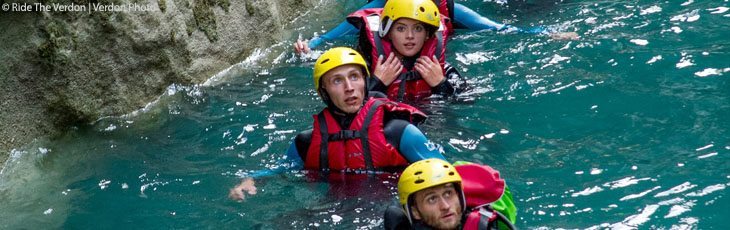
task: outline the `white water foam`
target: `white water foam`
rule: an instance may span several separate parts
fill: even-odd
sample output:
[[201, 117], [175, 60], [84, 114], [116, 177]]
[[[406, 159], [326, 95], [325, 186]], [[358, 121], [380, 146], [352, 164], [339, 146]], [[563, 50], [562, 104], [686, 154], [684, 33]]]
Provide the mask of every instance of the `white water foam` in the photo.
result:
[[692, 208], [695, 204], [695, 203], [690, 201], [683, 204], [677, 205], [673, 205], [670, 210], [668, 214], [663, 217], [666, 218], [671, 218], [676, 217], [688, 211], [691, 211], [691, 206]]
[[637, 194], [631, 194], [623, 197], [618, 200], [620, 201], [624, 201], [639, 198], [644, 196], [656, 190], [662, 188], [659, 186], [657, 186], [653, 188], [639, 193]]
[[697, 185], [692, 184], [689, 182], [685, 182], [681, 184], [670, 189], [666, 191], [661, 192], [655, 195], [654, 197], [663, 197], [683, 192], [693, 188], [697, 186]]
[[476, 52], [463, 54], [465, 53], [456, 53], [456, 60], [466, 65], [478, 64], [488, 62], [495, 59], [494, 54], [494, 52], [488, 52], [478, 51]]
[[691, 197], [699, 197], [707, 195], [717, 191], [724, 190], [726, 187], [726, 185], [722, 184], [715, 184], [717, 185], [712, 185], [708, 186], [703, 189], [699, 191], [691, 192], [687, 194], [686, 195], [686, 196]]
[[636, 45], [645, 46], [649, 43], [647, 40], [643, 39], [631, 39], [630, 42], [636, 44]]
[[670, 21], [690, 22], [693, 22], [699, 20], [700, 16], [699, 14], [699, 10], [694, 10], [692, 11], [687, 13], [674, 16], [671, 19], [670, 17]]
[[650, 180], [650, 178], [642, 178], [636, 179], [632, 176], [630, 177], [622, 178], [622, 179], [610, 182], [604, 183], [603, 185], [604, 187], [608, 187], [611, 189], [613, 189], [625, 187], [632, 185], [638, 184], [638, 182], [648, 180]]
[[658, 55], [653, 57], [648, 61], [647, 60], [646, 64], [651, 64], [659, 60], [662, 60], [663, 59], [662, 55]]
[[686, 6], [691, 4], [695, 1], [693, 0], [689, 0], [681, 4], [681, 6]]
[[681, 33], [682, 32], [684, 31], [679, 27], [678, 26], [674, 26], [670, 28], [672, 32], [676, 33], [677, 34]]
[[682, 57], [676, 65], [676, 68], [680, 69], [686, 67], [696, 65], [691, 61], [692, 55], [687, 55], [687, 53], [683, 52], [682, 53]]
[[706, 69], [694, 73], [694, 75], [698, 76], [699, 77], [705, 77], [713, 75], [722, 75], [722, 74], [724, 71], [720, 69], [712, 68], [706, 68]]
[[711, 11], [710, 14], [719, 14], [727, 12], [730, 8], [726, 7], [719, 7], [715, 8], [711, 8], [706, 10]]
[[640, 15], [645, 15], [654, 13], [663, 11], [662, 10], [662, 8], [656, 5], [655, 5], [646, 9], [642, 9], [640, 13]]
[[576, 193], [571, 194], [571, 197], [585, 196], [591, 195], [591, 194], [603, 191], [604, 190], [600, 187], [596, 186], [589, 188], [587, 188], [579, 192], [574, 192]]

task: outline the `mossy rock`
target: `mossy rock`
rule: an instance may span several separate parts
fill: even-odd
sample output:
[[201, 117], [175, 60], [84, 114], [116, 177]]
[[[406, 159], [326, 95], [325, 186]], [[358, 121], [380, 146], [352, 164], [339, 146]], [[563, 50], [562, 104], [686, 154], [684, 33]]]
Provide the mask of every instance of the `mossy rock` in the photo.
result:
[[193, 13], [195, 20], [197, 26], [199, 30], [203, 31], [211, 42], [214, 42], [218, 40], [217, 28], [216, 19], [214, 14], [211, 8], [211, 1], [207, 0], [199, 0], [194, 3], [193, 9]]
[[[218, 40], [217, 27], [217, 23], [215, 15], [213, 12], [212, 8], [217, 6], [222, 8], [226, 13], [229, 12], [230, 5], [231, 5], [229, 0], [199, 0], [194, 2], [193, 11], [193, 15], [198, 29], [204, 32], [210, 41], [214, 42]], [[188, 27], [188, 34], [193, 33]]]
[[160, 11], [164, 13], [166, 10], [167, 5], [166, 0], [158, 0], [158, 6], [160, 10]]
[[253, 16], [255, 13], [255, 9], [251, 2], [249, 1], [245, 1], [244, 6], [245, 4], [245, 9], [247, 13], [249, 16]]
[[68, 26], [65, 22], [55, 19], [51, 19], [45, 26], [41, 28], [41, 31], [46, 40], [38, 46], [37, 50], [39, 55], [42, 59], [42, 63], [50, 65], [57, 64], [63, 64], [67, 62], [67, 57], [63, 54], [62, 50], [73, 50], [75, 47], [76, 39], [74, 35], [69, 31]]

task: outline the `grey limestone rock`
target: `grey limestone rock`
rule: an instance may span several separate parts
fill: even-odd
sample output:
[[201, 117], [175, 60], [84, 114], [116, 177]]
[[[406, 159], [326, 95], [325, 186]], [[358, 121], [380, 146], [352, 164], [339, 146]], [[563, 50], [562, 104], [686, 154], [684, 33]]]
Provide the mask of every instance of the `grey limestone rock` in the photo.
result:
[[[248, 0], [240, 1], [218, 0], [106, 0], [6, 1], [0, 3], [31, 4], [74, 4], [90, 7], [89, 12], [64, 12], [52, 11], [14, 12], [0, 11], [0, 109], [0, 162], [4, 162], [10, 150], [36, 138], [54, 137], [75, 124], [93, 121], [100, 117], [124, 114], [142, 107], [164, 92], [167, 86], [174, 83], [185, 84], [201, 83], [216, 73], [245, 59], [255, 48], [266, 47], [283, 39], [285, 25], [314, 5], [316, 0]], [[102, 6], [135, 4], [146, 7], [149, 11], [99, 11], [94, 4]]]

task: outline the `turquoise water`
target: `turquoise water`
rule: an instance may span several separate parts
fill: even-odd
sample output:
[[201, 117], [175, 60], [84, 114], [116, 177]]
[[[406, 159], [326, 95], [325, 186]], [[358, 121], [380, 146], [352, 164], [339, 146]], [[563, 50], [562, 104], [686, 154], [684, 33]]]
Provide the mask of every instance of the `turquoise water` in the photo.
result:
[[[583, 37], [577, 41], [556, 41], [543, 36], [460, 31], [450, 42], [448, 60], [462, 70], [475, 87], [472, 103], [426, 105], [430, 118], [422, 128], [433, 141], [442, 145], [448, 159], [486, 163], [501, 171], [514, 194], [519, 210], [517, 227], [528, 229], [635, 229], [727, 229], [730, 206], [726, 191], [730, 183], [730, 30], [728, 1], [663, 2], [605, 1], [506, 4], [478, 1], [461, 1], [482, 13], [518, 25], [546, 25], [568, 31], [576, 31]], [[0, 176], [0, 229], [73, 228], [153, 228], [330, 229], [381, 228], [383, 208], [395, 202], [393, 174], [373, 178], [354, 178], [328, 183], [299, 171], [258, 179], [259, 193], [240, 203], [228, 200], [226, 190], [238, 182], [238, 173], [270, 167], [280, 158], [297, 132], [310, 128], [311, 118], [322, 106], [310, 84], [312, 59], [292, 56], [287, 43], [268, 48], [202, 86], [173, 86], [153, 104], [128, 116], [102, 119], [93, 124], [77, 127], [56, 141], [38, 141], [15, 151]], [[293, 31], [307, 36], [338, 23], [340, 14], [355, 9], [358, 4], [350, 3], [324, 11], [311, 11], [290, 25]]]

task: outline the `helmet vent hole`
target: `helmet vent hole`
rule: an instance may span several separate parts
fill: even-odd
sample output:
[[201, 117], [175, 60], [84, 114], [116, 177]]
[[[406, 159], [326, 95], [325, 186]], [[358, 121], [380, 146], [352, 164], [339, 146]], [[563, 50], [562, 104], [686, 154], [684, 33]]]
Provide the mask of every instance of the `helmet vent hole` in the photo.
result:
[[354, 56], [357, 54], [351, 52], [351, 53], [348, 54]]
[[449, 172], [449, 176], [453, 176], [454, 174], [454, 172]]
[[424, 180], [423, 179], [419, 179], [415, 181], [415, 184], [419, 184], [424, 182]]
[[418, 9], [422, 12], [425, 12], [425, 8], [421, 7]]
[[413, 174], [415, 175], [418, 176], [416, 175], [421, 175], [422, 173], [422, 171], [419, 171]]
[[329, 61], [331, 59], [326, 59], [321, 62], [319, 63], [322, 64], [323, 64]]
[[447, 165], [443, 165], [444, 168], [449, 168], [449, 166]]

